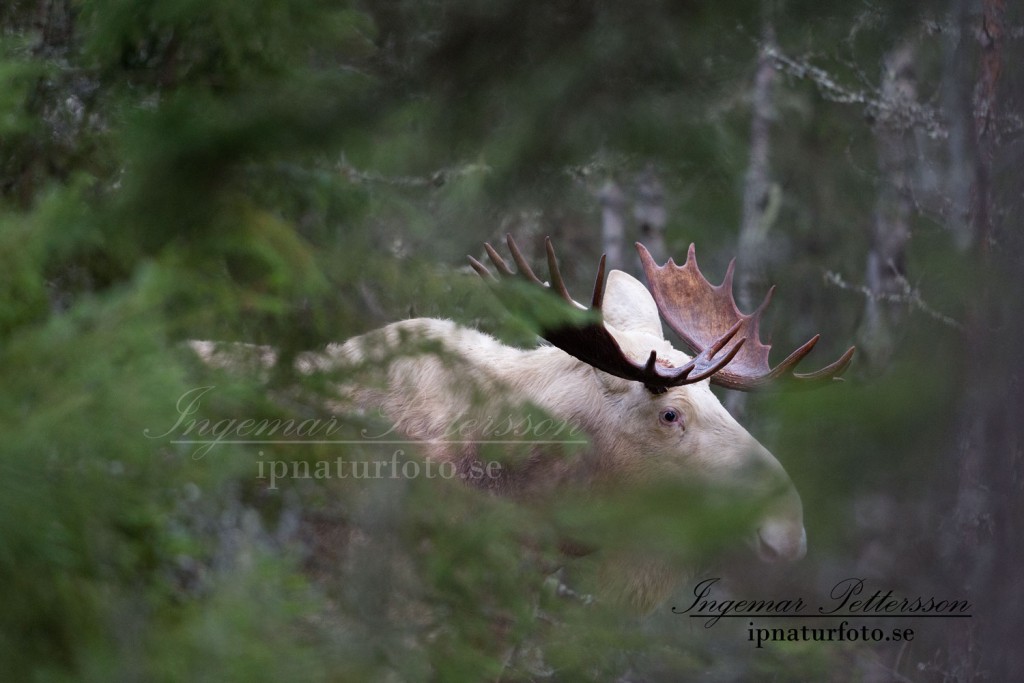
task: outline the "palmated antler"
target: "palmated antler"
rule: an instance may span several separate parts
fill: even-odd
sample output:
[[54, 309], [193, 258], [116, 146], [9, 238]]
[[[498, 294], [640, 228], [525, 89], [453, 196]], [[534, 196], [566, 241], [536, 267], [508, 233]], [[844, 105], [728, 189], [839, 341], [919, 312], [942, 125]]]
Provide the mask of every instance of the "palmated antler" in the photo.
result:
[[[640, 382], [652, 393], [661, 393], [671, 387], [698, 382], [718, 372], [738, 354], [746, 340], [740, 340], [724, 353], [716, 357], [742, 326], [742, 320], [722, 331], [716, 339], [710, 340], [692, 360], [681, 367], [666, 367], [667, 359], [659, 359], [655, 350], [651, 351], [646, 363], [641, 365], [628, 357], [599, 319], [583, 325], [568, 324], [541, 331], [541, 335], [552, 344], [587, 364], [609, 374], [628, 380]], [[544, 283], [532, 271], [512, 237], [508, 234], [506, 241], [521, 278], [557, 293], [562, 299], [576, 307], [587, 310], [571, 298], [561, 275], [550, 238], [545, 240], [551, 284]], [[593, 293], [591, 307], [596, 312], [600, 313], [603, 301], [605, 278], [605, 256], [601, 257]], [[485, 243], [485, 249], [500, 276], [509, 277], [517, 275], [493, 247]], [[485, 266], [470, 255], [470, 264], [486, 280], [496, 280]]]
[[[649, 287], [662, 316], [693, 352], [698, 353], [716, 343], [723, 330], [738, 330], [739, 339], [746, 342], [728, 366], [711, 377], [712, 382], [728, 388], [747, 391], [759, 389], [790, 372], [802, 358], [810, 352], [821, 335], [816, 335], [793, 352], [773, 369], [769, 364], [770, 345], [764, 344], [759, 340], [759, 325], [762, 314], [771, 299], [775, 288], [771, 287], [761, 305], [751, 314], [745, 315], [740, 312], [733, 297], [732, 288], [735, 260], [730, 262], [723, 282], [717, 286], [711, 285], [701, 273], [697, 265], [694, 245], [690, 245], [686, 262], [681, 268], [671, 259], [663, 266], [658, 266], [644, 246], [636, 243]], [[805, 383], [819, 382], [838, 378], [850, 364], [855, 348], [851, 347], [838, 360], [815, 372], [805, 374], [792, 372], [792, 377]]]

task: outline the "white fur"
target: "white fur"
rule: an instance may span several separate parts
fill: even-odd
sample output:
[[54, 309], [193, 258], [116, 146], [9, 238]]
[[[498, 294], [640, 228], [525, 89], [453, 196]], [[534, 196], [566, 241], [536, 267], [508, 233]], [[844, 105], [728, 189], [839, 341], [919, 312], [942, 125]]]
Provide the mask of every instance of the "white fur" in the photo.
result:
[[[669, 476], [692, 479], [699, 477], [736, 484], [754, 494], [778, 494], [759, 527], [760, 542], [781, 558], [795, 559], [803, 554], [805, 545], [800, 499], [778, 461], [734, 420], [711, 391], [708, 380], [653, 395], [640, 384], [607, 375], [550, 346], [528, 350], [514, 349], [482, 333], [439, 319], [415, 319], [400, 322], [328, 350], [334, 360], [345, 364], [383, 362], [387, 368], [387, 384], [370, 396], [399, 429], [414, 439], [438, 439], [453, 423], [500, 405], [507, 411], [529, 403], [540, 407], [556, 419], [581, 424], [590, 439], [594, 451], [592, 463], [558, 462], [540, 470], [548, 480], [517, 482], [516, 488], [546, 488], [552, 481], [577, 480], [582, 476], [571, 468], [586, 468], [590, 478], [613, 481]], [[665, 340], [657, 308], [650, 294], [636, 279], [617, 270], [609, 274], [604, 304], [605, 325], [633, 361], [644, 362], [652, 349], [678, 367], [691, 359]], [[659, 414], [668, 406], [683, 413], [685, 429], [660, 423]], [[431, 449], [432, 458], [456, 461], [467, 456], [465, 447]], [[426, 353], [400, 356], [403, 348], [441, 348], [442, 354]]]
[[[302, 372], [348, 368], [354, 383], [339, 388], [339, 393], [357, 401], [364, 409], [381, 410], [407, 437], [423, 441], [428, 457], [462, 466], [479, 455], [472, 444], [439, 443], [453, 426], [473, 419], [524, 411], [530, 405], [540, 408], [556, 420], [580, 425], [591, 442], [590, 452], [581, 458], [552, 457], [544, 446], [530, 450], [522, 468], [490, 486], [526, 497], [560, 488], [568, 481], [592, 485], [676, 477], [680, 479], [731, 483], [754, 495], [775, 495], [756, 531], [765, 554], [785, 559], [798, 559], [806, 549], [800, 499], [779, 462], [727, 413], [705, 381], [653, 395], [640, 384], [607, 375], [548, 345], [529, 350], [514, 349], [483, 333], [444, 320], [418, 319], [401, 321], [298, 360]], [[642, 284], [624, 272], [610, 272], [604, 302], [604, 322], [625, 352], [636, 361], [644, 362], [652, 349], [677, 366], [690, 360], [665, 339], [655, 302]], [[672, 585], [661, 572], [627, 571], [633, 601], [648, 607]], [[683, 414], [683, 426], [662, 424], [659, 414], [668, 406]], [[256, 348], [257, 365], [273, 364], [272, 351]], [[221, 364], [214, 348], [198, 347], [197, 352], [213, 364]]]

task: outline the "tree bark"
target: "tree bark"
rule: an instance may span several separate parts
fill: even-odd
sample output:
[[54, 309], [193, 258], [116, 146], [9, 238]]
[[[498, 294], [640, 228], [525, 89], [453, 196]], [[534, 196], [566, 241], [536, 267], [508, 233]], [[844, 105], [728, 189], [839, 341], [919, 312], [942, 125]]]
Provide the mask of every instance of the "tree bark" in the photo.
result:
[[[639, 228], [640, 240], [659, 264], [665, 262], [668, 256], [665, 241], [665, 232], [667, 221], [664, 187], [653, 164], [649, 164], [639, 175], [637, 179], [634, 215]], [[638, 259], [635, 265], [637, 272], [642, 271]]]
[[[775, 34], [773, 24], [766, 18], [763, 28], [751, 98], [752, 104], [750, 135], [750, 156], [745, 176], [739, 237], [737, 267], [734, 281], [736, 299], [743, 312], [750, 313], [756, 305], [752, 295], [753, 284], [764, 281], [766, 236], [771, 224], [769, 208], [772, 189], [770, 177], [771, 124], [774, 118], [774, 104], [773, 97], [775, 70], [771, 55], [775, 47]], [[725, 399], [725, 406], [735, 418], [740, 419], [745, 411], [746, 395], [740, 392], [730, 392]]]
[[775, 114], [773, 96], [775, 77], [774, 65], [770, 55], [775, 46], [775, 33], [771, 21], [765, 20], [752, 91], [752, 107], [750, 137], [750, 156], [745, 176], [738, 250], [739, 254], [736, 281], [737, 301], [746, 312], [750, 312], [758, 302], [752, 301], [752, 285], [764, 279], [765, 259], [764, 245], [770, 225], [768, 209], [771, 198], [770, 164], [771, 126]]
[[914, 133], [896, 116], [886, 116], [886, 112], [898, 112], [913, 106], [917, 98], [914, 71], [914, 49], [908, 44], [902, 44], [887, 55], [883, 69], [881, 92], [883, 100], [892, 107], [880, 111], [874, 122], [880, 181], [871, 236], [871, 247], [867, 257], [865, 280], [869, 295], [866, 299], [863, 321], [858, 333], [859, 343], [870, 366], [877, 370], [888, 367], [894, 348], [894, 328], [899, 322], [902, 306], [888, 302], [889, 298], [898, 296], [904, 291], [906, 282], [906, 249], [911, 235], [910, 224], [913, 209], [910, 166], [913, 160]]
[[626, 200], [623, 192], [614, 180], [608, 179], [597, 195], [602, 209], [602, 245], [603, 251], [606, 255], [606, 265], [608, 270], [615, 269], [623, 269], [625, 264], [623, 255], [624, 251], [625, 227], [623, 215], [626, 204]]
[[[1020, 417], [1024, 408], [1024, 361], [1016, 348], [1024, 331], [1019, 302], [1006, 294], [1024, 292], [1024, 240], [1018, 231], [1000, 231], [999, 215], [1017, 213], [1022, 209], [1019, 190], [1009, 190], [1002, 198], [1008, 205], [1000, 207], [993, 189], [993, 167], [1019, 168], [1019, 152], [999, 145], [996, 117], [1001, 100], [1004, 0], [981, 0], [980, 15], [972, 14], [965, 2], [961, 16], [961, 43], [978, 37], [977, 70], [970, 107], [960, 125], [971, 132], [972, 152], [965, 175], [970, 178], [968, 219], [963, 227], [973, 248], [966, 254], [978, 272], [970, 298], [964, 342], [967, 380], [961, 407], [961, 436], [955, 450], [958, 486], [951, 516], [947, 561], [963, 592], [977, 597], [975, 609], [978, 618], [951, 625], [948, 634], [948, 660], [945, 667], [954, 681], [1018, 680], [1024, 668], [1024, 655], [1018, 646], [1024, 627], [1024, 587], [1019, 576], [1024, 557], [1018, 532], [1024, 515], [1024, 445]], [[961, 92], [973, 89], [962, 83]]]

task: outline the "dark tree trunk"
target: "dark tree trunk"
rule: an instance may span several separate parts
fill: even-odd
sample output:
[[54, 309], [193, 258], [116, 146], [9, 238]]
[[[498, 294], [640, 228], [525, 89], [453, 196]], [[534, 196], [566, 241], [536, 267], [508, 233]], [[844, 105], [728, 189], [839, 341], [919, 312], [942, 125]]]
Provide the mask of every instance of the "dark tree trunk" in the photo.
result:
[[967, 253], [977, 272], [969, 306], [964, 340], [967, 384], [962, 405], [961, 437], [955, 452], [959, 482], [950, 525], [949, 564], [963, 591], [976, 597], [976, 618], [950, 627], [947, 670], [954, 681], [1019, 680], [1024, 668], [1020, 639], [1024, 629], [1024, 583], [1021, 570], [1024, 560], [1019, 532], [1024, 513], [1024, 442], [1021, 435], [1021, 416], [1024, 412], [1024, 363], [1015, 348], [1024, 334], [1024, 322], [1016, 296], [1024, 289], [1024, 243], [1019, 230], [1003, 232], [1001, 216], [1019, 214], [1021, 207], [1019, 188], [997, 195], [993, 181], [995, 167], [1020, 168], [1017, 149], [999, 145], [998, 115], [1005, 87], [1002, 83], [1004, 0], [981, 0], [979, 17], [965, 9], [961, 16], [961, 42], [977, 39], [979, 50], [970, 107], [960, 125], [972, 131], [967, 220], [964, 230], [973, 248]]

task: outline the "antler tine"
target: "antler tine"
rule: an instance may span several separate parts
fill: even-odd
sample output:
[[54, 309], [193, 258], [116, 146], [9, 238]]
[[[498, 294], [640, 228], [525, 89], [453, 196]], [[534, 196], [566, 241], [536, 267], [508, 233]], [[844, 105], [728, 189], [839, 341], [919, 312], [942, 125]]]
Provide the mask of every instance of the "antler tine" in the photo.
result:
[[746, 342], [746, 338], [740, 338], [734, 346], [725, 354], [718, 359], [713, 357], [733, 338], [742, 326], [742, 322], [737, 322], [710, 346], [695, 357], [691, 362], [695, 370], [698, 366], [705, 365], [695, 374], [689, 376], [689, 381], [694, 382], [702, 380], [715, 374], [733, 360]]
[[596, 310], [601, 310], [603, 304], [603, 300], [605, 285], [606, 254], [602, 254], [599, 265], [598, 272], [593, 291], [592, 300], [592, 308]]
[[[707, 349], [709, 356], [713, 356], [719, 352], [735, 335], [739, 331], [742, 326], [742, 321], [738, 321], [728, 330], [724, 333]], [[737, 343], [731, 353], [737, 352], [742, 345], [747, 339], [741, 338]]]
[[[642, 365], [627, 356], [601, 320], [578, 324], [566, 323], [541, 330], [541, 335], [555, 346], [597, 369], [627, 380], [641, 382], [651, 393], [661, 393], [672, 387], [699, 381], [719, 371], [736, 357], [745, 344], [741, 338], [727, 353], [716, 356], [743, 326], [737, 322], [695, 358], [683, 366], [676, 368], [659, 366], [657, 351], [653, 351]], [[508, 234], [506, 241], [520, 277], [551, 291], [567, 302], [582, 308], [570, 295], [560, 270], [552, 242], [546, 238], [545, 245], [551, 280], [550, 285], [543, 282], [536, 276], [512, 237]], [[605, 288], [606, 257], [602, 255], [592, 297], [592, 309], [598, 313], [601, 309]], [[497, 269], [499, 276], [516, 276], [508, 263], [488, 244], [484, 244], [487, 254]], [[483, 276], [494, 279], [486, 267], [471, 257], [470, 262], [474, 269]]]
[[695, 382], [703, 380], [709, 377], [713, 377], [729, 363], [732, 361], [741, 349], [746, 340], [741, 338], [721, 359], [716, 361], [707, 367], [705, 370], [699, 371], [688, 378], [690, 382]]
[[545, 237], [545, 244], [547, 256], [548, 267], [551, 278], [551, 286], [564, 300], [575, 305], [577, 304], [572, 298], [566, 287], [559, 268], [550, 237]]
[[794, 373], [795, 378], [802, 381], [815, 382], [819, 382], [823, 380], [839, 380], [850, 364], [855, 353], [855, 347], [851, 346], [838, 360], [827, 366], [817, 371], [809, 373]]
[[810, 339], [794, 351], [785, 359], [772, 370], [772, 378], [780, 377], [787, 371], [795, 367], [814, 347], [820, 339], [820, 334], [816, 334]]
[[[759, 322], [764, 312], [771, 301], [776, 290], [776, 285], [771, 285], [766, 293], [764, 298], [759, 306], [751, 313], [749, 317]], [[731, 280], [732, 272], [731, 268], [727, 278], [728, 284], [728, 291], [732, 293]], [[726, 282], [719, 286], [724, 289], [726, 286]], [[733, 260], [730, 265], [734, 264]]]
[[737, 326], [741, 341], [745, 342], [741, 349], [739, 343], [730, 351], [735, 359], [712, 376], [712, 382], [728, 388], [748, 391], [761, 388], [784, 376], [807, 382], [837, 378], [849, 366], [854, 350], [850, 349], [838, 360], [818, 371], [804, 374], [795, 372], [794, 368], [811, 350], [819, 339], [817, 335], [795, 350], [773, 369], [769, 363], [770, 345], [761, 342], [759, 332], [760, 321], [775, 291], [774, 286], [770, 288], [761, 304], [751, 314], [743, 314], [738, 308], [731, 292], [735, 260], [730, 263], [722, 283], [714, 287], [701, 273], [696, 259], [694, 245], [690, 245], [685, 265], [677, 266], [671, 259], [665, 266], [658, 266], [645, 248], [638, 243], [638, 249], [651, 292], [662, 316], [669, 325], [698, 356], [719, 339], [718, 330], [727, 325]]
[[479, 261], [470, 255], [468, 258], [471, 266], [481, 277], [487, 281], [497, 281], [497, 278]]
[[502, 257], [490, 244], [485, 242], [484, 247], [490, 259], [500, 273], [507, 276], [512, 276], [514, 273]]
[[519, 271], [520, 275], [526, 279], [536, 284], [544, 286], [544, 284], [534, 273], [516, 244], [510, 232], [506, 237], [506, 242]]
[[652, 350], [644, 369], [645, 373], [651, 376], [669, 380], [669, 382], [660, 384], [650, 383], [646, 384], [647, 389], [655, 394], [664, 392], [669, 386], [676, 386], [698, 382], [713, 375], [729, 363], [737, 354], [746, 340], [741, 338], [728, 352], [717, 358], [714, 357], [733, 338], [740, 328], [740, 324], [736, 323], [710, 346], [699, 354], [686, 364], [668, 375], [656, 373], [657, 352]]
[[644, 367], [644, 372], [648, 374], [654, 375], [656, 372], [657, 354], [656, 350], [652, 350]]
[[[729, 261], [723, 281], [718, 287], [732, 293], [736, 261], [735, 257]], [[687, 263], [692, 258], [696, 266], [695, 245], [691, 243], [688, 254]], [[769, 291], [768, 298], [770, 299], [771, 295], [774, 290], [773, 286]], [[764, 301], [761, 306], [768, 305]]]

